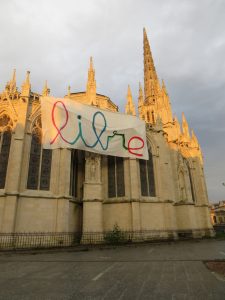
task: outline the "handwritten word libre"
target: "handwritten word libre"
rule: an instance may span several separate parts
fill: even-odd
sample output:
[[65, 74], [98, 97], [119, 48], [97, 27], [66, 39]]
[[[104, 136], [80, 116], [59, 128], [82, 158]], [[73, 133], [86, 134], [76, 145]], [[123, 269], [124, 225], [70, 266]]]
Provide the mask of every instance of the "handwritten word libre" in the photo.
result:
[[[125, 135], [117, 132], [118, 131], [113, 131], [113, 135], [108, 135], [106, 141], [106, 145], [103, 144], [101, 138], [107, 127], [107, 121], [103, 113], [99, 111], [95, 112], [93, 116], [92, 123], [92, 127], [93, 133], [96, 137], [96, 141], [92, 144], [88, 144], [83, 135], [82, 128], [82, 122], [81, 124], [82, 116], [80, 115], [77, 116], [78, 120], [78, 133], [73, 141], [69, 141], [64, 137], [62, 132], [66, 127], [68, 123], [69, 118], [69, 114], [65, 104], [61, 101], [56, 101], [53, 106], [51, 114], [52, 120], [53, 125], [57, 132], [55, 136], [50, 143], [52, 146], [56, 140], [59, 136], [65, 143], [72, 145], [76, 144], [76, 143], [80, 138], [84, 145], [88, 148], [95, 148], [99, 144], [103, 150], [107, 150], [109, 146], [110, 140], [116, 136], [120, 136], [122, 143], [122, 147], [130, 153], [141, 158], [143, 154], [138, 153], [135, 151], [143, 149], [144, 145], [144, 141], [141, 137], [137, 136], [131, 137], [128, 142], [126, 147]], [[55, 112], [57, 105], [61, 105], [64, 110], [65, 114], [65, 120], [64, 124], [60, 127], [57, 126], [55, 118]], [[101, 117], [103, 121], [103, 126], [99, 134], [97, 131], [96, 128], [96, 117]], [[135, 140], [140, 141], [140, 147], [132, 147], [132, 142]]]

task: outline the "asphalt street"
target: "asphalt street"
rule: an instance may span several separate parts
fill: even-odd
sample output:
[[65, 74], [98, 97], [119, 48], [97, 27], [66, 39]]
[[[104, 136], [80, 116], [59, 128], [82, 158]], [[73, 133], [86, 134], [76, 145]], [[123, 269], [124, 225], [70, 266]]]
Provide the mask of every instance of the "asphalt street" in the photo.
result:
[[123, 246], [106, 249], [92, 248], [87, 251], [50, 251], [26, 253], [0, 253], [0, 299], [86, 299], [187, 299], [225, 299], [225, 278], [214, 273], [206, 268], [204, 261], [219, 259], [225, 259], [225, 241], [204, 240], [202, 241], [188, 241], [169, 243]]

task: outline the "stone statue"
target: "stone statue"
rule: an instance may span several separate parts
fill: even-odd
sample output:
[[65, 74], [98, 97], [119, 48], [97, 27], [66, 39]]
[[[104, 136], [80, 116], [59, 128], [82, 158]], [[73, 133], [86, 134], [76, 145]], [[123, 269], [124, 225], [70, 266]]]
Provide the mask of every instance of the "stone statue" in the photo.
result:
[[100, 180], [100, 173], [101, 175], [100, 168], [100, 162], [101, 156], [98, 154], [93, 153], [89, 152], [86, 152], [86, 156], [85, 158], [86, 162], [85, 169], [85, 177], [87, 181], [95, 182], [99, 182]]

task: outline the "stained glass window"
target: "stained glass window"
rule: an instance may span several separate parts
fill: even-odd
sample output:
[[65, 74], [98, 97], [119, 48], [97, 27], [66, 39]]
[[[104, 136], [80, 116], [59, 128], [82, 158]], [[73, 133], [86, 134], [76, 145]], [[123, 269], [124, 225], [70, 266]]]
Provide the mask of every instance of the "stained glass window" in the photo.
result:
[[155, 190], [155, 181], [154, 174], [153, 157], [151, 151], [149, 151], [149, 160], [139, 160], [140, 173], [141, 189], [141, 195], [144, 196], [156, 197]]
[[49, 190], [50, 186], [50, 178], [51, 168], [52, 154], [52, 150], [48, 149], [43, 149], [42, 152], [41, 173], [40, 178], [40, 190]]
[[120, 157], [108, 156], [108, 197], [110, 198], [117, 197], [121, 197], [125, 196], [125, 192], [124, 173], [124, 162], [123, 158]]
[[27, 186], [28, 189], [36, 190], [40, 189], [41, 190], [49, 190], [50, 186], [51, 163], [52, 159], [52, 150], [44, 149], [42, 149], [41, 144], [41, 139], [40, 134], [36, 133], [31, 134], [33, 135], [32, 136], [29, 165], [28, 175]]
[[8, 161], [10, 149], [11, 141], [11, 131], [9, 130], [2, 133], [0, 133], [0, 189], [1, 189], [5, 188], [5, 184], [7, 171]]

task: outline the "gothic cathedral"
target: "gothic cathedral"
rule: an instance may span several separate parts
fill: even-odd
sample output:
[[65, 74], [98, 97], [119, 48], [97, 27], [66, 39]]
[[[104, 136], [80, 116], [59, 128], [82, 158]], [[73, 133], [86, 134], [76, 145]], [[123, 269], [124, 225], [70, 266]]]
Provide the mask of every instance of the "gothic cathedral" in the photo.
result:
[[[0, 233], [69, 232], [80, 232], [81, 238], [96, 233], [104, 234], [117, 226], [121, 231], [134, 232], [133, 239], [141, 232], [142, 239], [179, 238], [180, 233], [186, 233], [194, 237], [213, 236], [213, 231], [210, 219], [207, 192], [203, 167], [202, 152], [196, 136], [189, 128], [186, 118], [182, 114], [182, 127], [172, 112], [170, 100], [164, 82], [160, 83], [156, 71], [146, 31], [144, 29], [144, 89], [139, 84], [138, 109], [137, 113], [133, 100], [130, 86], [128, 86], [127, 99], [125, 110], [126, 114], [137, 115], [146, 122], [146, 127], [149, 155], [149, 161], [142, 160], [100, 155], [78, 150], [62, 149], [50, 150], [42, 149], [42, 129], [40, 103], [39, 99], [42, 95], [47, 96], [50, 92], [46, 81], [42, 94], [37, 93], [31, 90], [30, 75], [28, 71], [20, 92], [17, 88], [15, 70], [12, 78], [6, 85], [5, 89], [0, 95]], [[86, 92], [72, 93], [69, 86], [66, 98], [116, 112], [118, 108], [109, 97], [96, 92], [95, 71], [91, 57], [87, 83]]]

